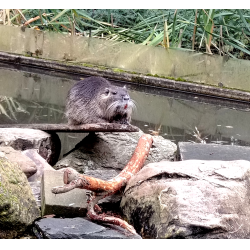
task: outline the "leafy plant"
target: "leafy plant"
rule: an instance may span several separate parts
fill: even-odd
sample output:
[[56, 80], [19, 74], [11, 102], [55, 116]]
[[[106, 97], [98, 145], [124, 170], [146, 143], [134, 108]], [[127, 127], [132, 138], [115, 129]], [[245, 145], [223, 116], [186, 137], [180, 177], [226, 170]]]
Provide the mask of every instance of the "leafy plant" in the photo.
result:
[[204, 9], [180, 9], [176, 10], [166, 9], [128, 9], [99, 9], [42, 9], [20, 10], [12, 9], [10, 10], [1, 10], [0, 17], [5, 25], [23, 25], [38, 29], [89, 37], [90, 36], [110, 40], [121, 41], [151, 46], [162, 46], [166, 48], [189, 50], [194, 50], [200, 52], [213, 54], [226, 55], [236, 58], [250, 59], [250, 24], [250, 10]]

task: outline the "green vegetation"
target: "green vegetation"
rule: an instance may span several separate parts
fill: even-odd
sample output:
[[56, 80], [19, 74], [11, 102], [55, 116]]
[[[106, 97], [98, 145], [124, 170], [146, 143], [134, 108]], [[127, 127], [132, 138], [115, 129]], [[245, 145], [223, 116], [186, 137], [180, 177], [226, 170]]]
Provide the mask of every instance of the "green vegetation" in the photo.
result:
[[0, 10], [0, 18], [5, 25], [24, 25], [35, 29], [66, 33], [88, 37], [90, 36], [102, 39], [121, 41], [152, 46], [162, 46], [166, 48], [179, 49], [190, 51], [194, 51], [212, 54], [227, 55], [234, 58], [246, 59], [250, 59], [250, 10], [218, 9], [205, 10], [183, 9], [174, 10], [166, 9], [97, 9], [93, 10], [67, 9], [36, 9], [16, 10], [12, 9], [10, 10]]

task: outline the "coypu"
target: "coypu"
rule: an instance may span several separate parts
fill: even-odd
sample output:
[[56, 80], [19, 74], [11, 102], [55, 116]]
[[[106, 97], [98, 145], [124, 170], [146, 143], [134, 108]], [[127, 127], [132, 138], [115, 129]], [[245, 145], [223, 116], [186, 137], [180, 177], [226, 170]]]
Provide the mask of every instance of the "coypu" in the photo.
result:
[[129, 95], [125, 86], [123, 88], [112, 85], [109, 81], [101, 77], [92, 76], [78, 82], [71, 88], [68, 94], [66, 104], [66, 112], [65, 114], [68, 120], [68, 125], [75, 125], [95, 123], [111, 123], [130, 124], [131, 118], [132, 110], [135, 106]]

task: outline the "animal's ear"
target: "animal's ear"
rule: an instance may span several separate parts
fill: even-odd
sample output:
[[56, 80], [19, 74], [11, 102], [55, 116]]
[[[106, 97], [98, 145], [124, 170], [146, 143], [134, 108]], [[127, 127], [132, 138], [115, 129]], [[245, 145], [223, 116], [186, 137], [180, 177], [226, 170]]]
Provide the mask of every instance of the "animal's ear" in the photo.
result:
[[126, 86], [125, 84], [123, 88], [126, 89], [127, 89]]
[[109, 94], [109, 88], [105, 88], [105, 94]]

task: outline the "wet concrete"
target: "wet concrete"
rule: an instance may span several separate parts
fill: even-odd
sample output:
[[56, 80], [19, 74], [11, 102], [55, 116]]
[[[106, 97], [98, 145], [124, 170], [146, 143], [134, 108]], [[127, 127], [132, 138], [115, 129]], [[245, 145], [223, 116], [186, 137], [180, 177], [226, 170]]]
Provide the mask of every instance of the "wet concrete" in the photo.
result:
[[241, 160], [245, 160], [250, 161], [250, 147], [247, 147], [227, 145], [205, 144], [185, 142], [179, 142], [178, 145], [178, 159], [183, 161], [186, 160], [221, 160], [226, 161]]

